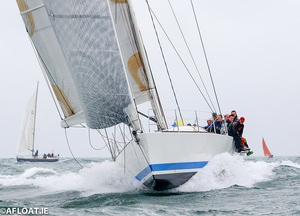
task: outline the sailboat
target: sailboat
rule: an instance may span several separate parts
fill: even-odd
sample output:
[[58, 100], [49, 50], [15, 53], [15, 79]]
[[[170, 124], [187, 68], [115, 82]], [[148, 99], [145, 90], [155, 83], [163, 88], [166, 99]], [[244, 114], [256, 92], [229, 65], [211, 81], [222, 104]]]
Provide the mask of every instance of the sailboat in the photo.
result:
[[[25, 112], [22, 126], [17, 147], [17, 157], [17, 162], [56, 162], [59, 160], [58, 156], [50, 155], [38, 155], [38, 151], [36, 150], [35, 152], [35, 147], [34, 143], [35, 137], [36, 112], [37, 105], [38, 87], [38, 82], [37, 84], [37, 88], [34, 94], [29, 101]], [[18, 154], [19, 154], [25, 151], [30, 151], [32, 155], [28, 156], [19, 156]], [[27, 138], [26, 135], [26, 131], [27, 133]]]
[[265, 142], [264, 138], [262, 138], [262, 143], [264, 154], [266, 157], [273, 158], [273, 156], [270, 152]]
[[[194, 112], [194, 126], [180, 124], [172, 126], [174, 122], [185, 121], [181, 111], [177, 108], [171, 124], [166, 116], [158, 92], [154, 77], [154, 72], [151, 68], [155, 62], [150, 64], [147, 52], [135, 13], [132, 0], [34, 0], [16, 0], [31, 42], [50, 90], [56, 98], [63, 116], [61, 127], [66, 128], [83, 125], [88, 128], [97, 130], [106, 143], [114, 161], [124, 167], [124, 173], [132, 175], [146, 186], [155, 190], [164, 190], [177, 187], [185, 183], [200, 170], [216, 155], [226, 152], [233, 153], [234, 149], [233, 139], [226, 132], [222, 134], [210, 133], [199, 126], [198, 112]], [[148, 115], [140, 111], [139, 107], [145, 103], [150, 104]], [[154, 129], [147, 131], [143, 125], [142, 116], [147, 117], [149, 128], [154, 125]], [[147, 0], [144, 1], [148, 4], [150, 15], [152, 11]], [[108, 131], [112, 129], [112, 137]], [[123, 143], [117, 140], [119, 136]]]

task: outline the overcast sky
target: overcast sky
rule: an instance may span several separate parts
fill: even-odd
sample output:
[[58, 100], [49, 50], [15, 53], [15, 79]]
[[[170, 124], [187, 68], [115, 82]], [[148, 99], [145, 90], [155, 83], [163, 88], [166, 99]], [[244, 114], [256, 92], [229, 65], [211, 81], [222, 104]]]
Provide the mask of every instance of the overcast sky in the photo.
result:
[[[228, 113], [234, 108], [237, 112], [239, 117], [246, 117], [244, 134], [256, 156], [263, 156], [261, 139], [264, 137], [272, 154], [285, 156], [300, 154], [300, 147], [297, 135], [300, 129], [297, 115], [300, 108], [300, 88], [299, 84], [300, 52], [300, 2], [295, 0], [215, 0], [205, 1], [193, 0], [209, 60], [223, 114]], [[29, 40], [15, 0], [0, 0], [1, 11], [0, 22], [2, 29], [0, 36], [0, 76], [1, 80], [0, 91], [1, 104], [0, 109], [1, 122], [0, 131], [0, 140], [1, 146], [0, 157], [15, 157], [16, 147], [24, 111], [29, 100], [36, 88], [36, 82], [40, 80], [40, 89], [38, 103], [36, 142], [40, 152], [53, 150], [63, 156], [71, 157], [66, 141], [64, 131], [60, 126], [60, 120]], [[160, 54], [153, 39], [154, 34], [144, 2], [140, 0], [134, 0], [135, 8], [143, 38], [147, 50], [154, 75], [157, 79], [158, 89], [164, 109], [175, 109], [175, 106], [166, 78]], [[190, 79], [162, 32], [158, 27], [164, 50], [168, 53], [167, 58], [180, 104], [183, 109], [209, 111], [195, 87], [183, 87], [182, 83], [190, 84]], [[205, 78], [207, 71], [193, 18], [189, 0], [171, 0], [173, 6], [197, 64]], [[153, 10], [172, 39], [190, 68], [193, 68], [178, 29], [166, 0], [149, 0]], [[109, 156], [107, 151], [95, 151], [89, 146], [87, 130], [75, 129], [68, 129], [67, 133], [71, 147], [75, 156], [86, 157]], [[100, 148], [103, 144], [101, 138], [95, 136], [92, 140], [93, 145]], [[177, 76], [174, 72], [180, 72], [184, 74], [184, 78]]]

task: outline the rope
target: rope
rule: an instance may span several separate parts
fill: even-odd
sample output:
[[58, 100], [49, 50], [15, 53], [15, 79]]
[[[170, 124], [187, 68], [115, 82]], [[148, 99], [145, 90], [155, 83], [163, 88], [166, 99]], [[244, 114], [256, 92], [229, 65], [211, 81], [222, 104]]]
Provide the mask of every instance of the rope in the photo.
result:
[[71, 149], [69, 143], [66, 131], [66, 128], [64, 128], [65, 130], [65, 135], [69, 150], [73, 158], [78, 164], [82, 169], [83, 167], [77, 160], [73, 154]]
[[[191, 74], [189, 70], [181, 57], [174, 45], [170, 39], [168, 35], [165, 31], [158, 19], [153, 11], [148, 4], [149, 12], [150, 10], [153, 14], [156, 20], [160, 26], [164, 33], [167, 38], [172, 46], [174, 50], [178, 56], [185, 68], [189, 74], [194, 83], [203, 97], [205, 101], [209, 107], [212, 112], [213, 110], [206, 98], [199, 87], [194, 78]], [[153, 18], [152, 20], [152, 21], [154, 25]], [[150, 12], [151, 18], [152, 16]]]
[[[148, 0], [146, 0], [147, 6], [148, 4], [148, 8], [151, 18], [152, 22], [156, 35], [160, 49], [166, 69], [167, 73], [171, 86], [172, 90], [175, 100], [177, 106], [181, 119], [183, 119], [182, 116], [181, 112], [177, 98], [173, 85], [170, 75], [169, 71], [164, 54], [163, 53], [162, 47], [159, 39], [157, 31], [153, 18], [152, 14], [153, 13], [154, 17], [156, 15], [153, 12], [149, 4]], [[152, 12], [151, 14], [151, 10]]]
[[212, 101], [205, 84], [203, 80], [201, 74], [200, 76], [200, 72], [196, 64], [190, 49], [185, 37], [181, 28], [179, 22], [172, 6], [170, 2], [170, 0], [168, 0], [169, 5], [172, 11], [172, 12], [177, 24], [182, 36], [186, 46], [189, 52], [191, 58], [196, 69], [200, 79], [202, 83], [207, 95], [214, 110], [215, 110], [215, 108]]
[[208, 59], [204, 45], [202, 37], [196, 15], [194, 8], [194, 6], [192, 0], [191, 1], [191, 3], [195, 19], [197, 26], [198, 31], [200, 39], [204, 54], [206, 61], [206, 62], [210, 76], [216, 99], [220, 114], [223, 114], [221, 113], [221, 109], [219, 103], [219, 102], [216, 91], [214, 83], [212, 76], [211, 70], [209, 64]]
[[107, 145], [107, 143], [105, 144], [106, 145], [98, 149], [94, 147], [91, 143], [90, 132], [90, 128], [88, 128], [88, 129], [89, 143], [91, 147], [95, 150], [100, 150], [104, 149]]

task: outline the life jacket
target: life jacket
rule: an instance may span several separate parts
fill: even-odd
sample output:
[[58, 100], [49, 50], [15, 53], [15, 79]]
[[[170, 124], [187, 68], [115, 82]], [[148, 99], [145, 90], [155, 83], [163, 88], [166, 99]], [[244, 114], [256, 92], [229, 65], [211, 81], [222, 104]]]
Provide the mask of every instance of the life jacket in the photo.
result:
[[241, 136], [241, 140], [244, 148], [245, 147], [247, 146], [245, 146], [246, 140], [246, 139], [242, 137]]

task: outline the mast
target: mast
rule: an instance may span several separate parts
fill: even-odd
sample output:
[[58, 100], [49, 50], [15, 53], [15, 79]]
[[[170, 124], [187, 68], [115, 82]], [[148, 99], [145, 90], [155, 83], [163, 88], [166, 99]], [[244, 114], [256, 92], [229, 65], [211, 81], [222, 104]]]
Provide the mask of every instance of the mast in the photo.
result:
[[38, 90], [39, 85], [39, 81], [38, 80], [37, 85], [35, 98], [35, 102], [34, 115], [34, 119], [32, 131], [33, 138], [32, 143], [33, 141], [32, 146], [32, 148], [31, 152], [32, 150], [32, 155], [34, 155], [34, 145], [35, 133], [36, 117], [37, 102]]

